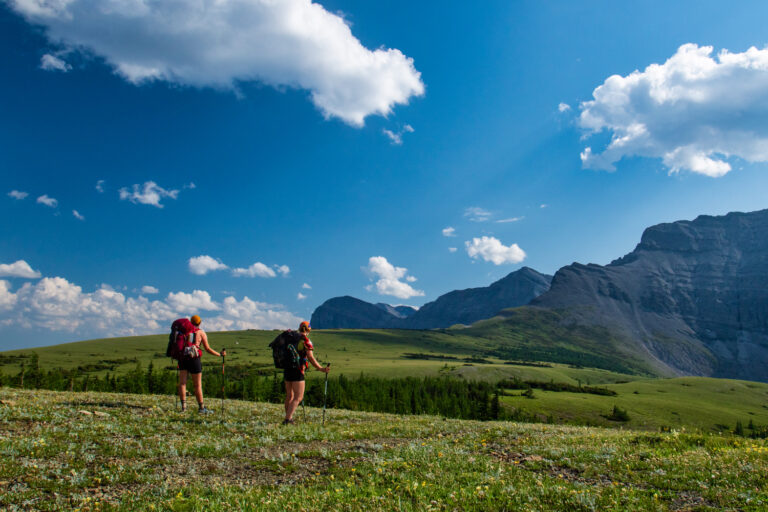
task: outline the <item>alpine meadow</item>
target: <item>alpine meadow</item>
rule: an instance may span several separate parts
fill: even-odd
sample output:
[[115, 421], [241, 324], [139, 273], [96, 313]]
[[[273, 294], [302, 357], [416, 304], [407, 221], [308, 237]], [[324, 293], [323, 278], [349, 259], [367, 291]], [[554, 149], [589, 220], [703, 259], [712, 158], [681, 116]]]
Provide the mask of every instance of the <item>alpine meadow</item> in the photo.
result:
[[481, 512], [768, 511], [768, 70], [767, 3], [755, 1], [601, 2], [353, 2], [349, 0], [66, 0], [0, 0], [0, 235], [0, 511], [420, 511]]

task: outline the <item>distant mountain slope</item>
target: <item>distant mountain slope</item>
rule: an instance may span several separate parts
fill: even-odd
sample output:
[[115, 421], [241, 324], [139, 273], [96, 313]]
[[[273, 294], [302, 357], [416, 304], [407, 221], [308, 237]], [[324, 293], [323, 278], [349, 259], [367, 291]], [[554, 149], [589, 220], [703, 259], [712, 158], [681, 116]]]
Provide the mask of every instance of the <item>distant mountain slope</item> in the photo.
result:
[[541, 274], [531, 268], [523, 267], [487, 287], [483, 287], [452, 291], [427, 304], [416, 310], [407, 306], [399, 306], [395, 307], [380, 303], [375, 305], [349, 296], [329, 299], [314, 311], [311, 318], [312, 328], [390, 328], [427, 329], [447, 327], [456, 324], [470, 324], [482, 319], [490, 318], [503, 309], [527, 304], [534, 298], [547, 290], [552, 277]]
[[313, 312], [310, 321], [313, 328], [317, 329], [340, 328], [352, 329], [365, 328], [384, 328], [397, 327], [402, 318], [394, 315], [387, 309], [350, 296], [344, 296], [330, 299], [326, 301]]
[[554, 276], [550, 290], [532, 301], [531, 306], [567, 311], [582, 324], [609, 326], [626, 338], [631, 353], [643, 353], [679, 374], [742, 378], [768, 381], [768, 210], [749, 213], [731, 213], [721, 217], [701, 216], [694, 220], [661, 224], [648, 228], [634, 251], [606, 266], [574, 264], [561, 268]]
[[424, 305], [405, 322], [408, 328], [423, 329], [446, 327], [456, 324], [469, 325], [479, 320], [490, 318], [503, 309], [525, 305], [549, 289], [552, 276], [542, 274], [528, 267], [524, 267], [485, 287], [452, 291], [441, 296], [434, 301]]

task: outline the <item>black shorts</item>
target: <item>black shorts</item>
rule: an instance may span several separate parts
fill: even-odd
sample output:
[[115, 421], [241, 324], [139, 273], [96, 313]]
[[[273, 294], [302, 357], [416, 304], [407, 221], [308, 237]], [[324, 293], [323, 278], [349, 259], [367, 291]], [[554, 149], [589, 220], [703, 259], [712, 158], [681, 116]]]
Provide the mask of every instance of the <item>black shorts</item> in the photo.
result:
[[289, 382], [294, 382], [305, 381], [305, 376], [300, 369], [284, 369], [284, 381]]
[[187, 371], [190, 374], [198, 374], [202, 373], [202, 369], [201, 358], [193, 358], [183, 359], [179, 361], [179, 369]]

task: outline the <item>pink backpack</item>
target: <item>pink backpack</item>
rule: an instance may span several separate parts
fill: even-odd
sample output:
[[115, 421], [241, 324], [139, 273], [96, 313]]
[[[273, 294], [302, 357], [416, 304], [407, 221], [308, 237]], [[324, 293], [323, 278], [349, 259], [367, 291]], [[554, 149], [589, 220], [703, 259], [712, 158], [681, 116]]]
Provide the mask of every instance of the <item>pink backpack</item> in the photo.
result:
[[199, 347], [199, 341], [196, 334], [199, 329], [186, 318], [181, 318], [176, 320], [172, 323], [166, 355], [178, 361], [185, 359], [191, 359], [200, 357], [202, 353]]

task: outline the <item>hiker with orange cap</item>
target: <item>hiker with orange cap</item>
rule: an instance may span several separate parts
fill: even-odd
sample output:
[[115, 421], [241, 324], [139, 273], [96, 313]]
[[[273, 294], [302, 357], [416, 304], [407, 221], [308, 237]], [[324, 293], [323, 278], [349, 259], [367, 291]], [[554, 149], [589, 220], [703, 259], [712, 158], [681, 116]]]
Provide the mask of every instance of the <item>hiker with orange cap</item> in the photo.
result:
[[210, 347], [206, 333], [200, 328], [201, 318], [197, 315], [193, 315], [190, 320], [194, 327], [193, 333], [189, 336], [193, 336], [192, 350], [185, 350], [184, 356], [179, 359], [179, 383], [178, 392], [181, 402], [181, 410], [186, 411], [186, 386], [188, 375], [190, 376], [194, 387], [194, 391], [199, 407], [199, 414], [210, 414], [212, 411], [206, 408], [204, 404], [202, 385], [202, 367], [201, 360], [202, 352], [201, 347], [208, 353], [217, 357], [221, 357], [226, 356], [226, 350], [222, 350], [221, 354]]
[[309, 334], [311, 330], [309, 322], [304, 321], [300, 323], [298, 331], [301, 338], [296, 348], [300, 358], [299, 366], [295, 369], [284, 369], [284, 376], [285, 386], [286, 392], [284, 425], [294, 423], [293, 416], [299, 404], [302, 402], [305, 389], [305, 372], [310, 363], [318, 370], [327, 374], [331, 368], [321, 366], [314, 357], [313, 352], [313, 345], [309, 338]]

